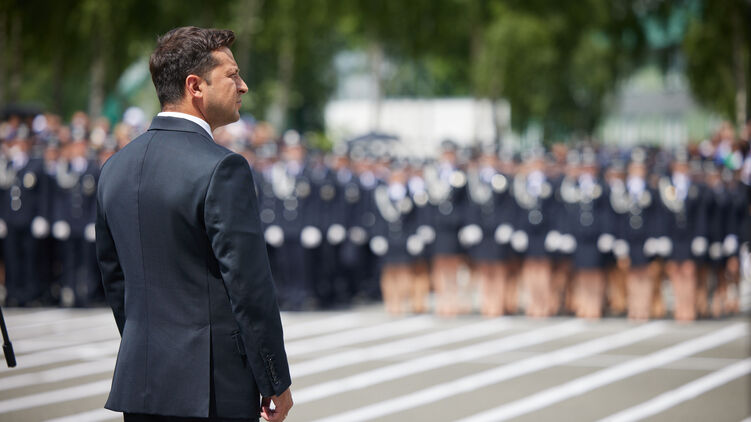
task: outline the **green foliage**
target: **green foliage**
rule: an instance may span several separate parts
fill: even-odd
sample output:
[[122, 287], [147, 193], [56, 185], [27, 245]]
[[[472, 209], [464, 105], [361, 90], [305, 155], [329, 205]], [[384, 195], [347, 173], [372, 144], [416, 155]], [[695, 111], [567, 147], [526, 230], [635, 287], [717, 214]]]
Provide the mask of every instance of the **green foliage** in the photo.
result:
[[736, 91], [739, 89], [737, 77], [745, 77], [746, 93], [751, 82], [750, 60], [751, 30], [748, 20], [751, 16], [751, 3], [743, 0], [728, 0], [720, 2], [705, 3], [701, 14], [690, 21], [683, 43], [686, 59], [686, 71], [693, 92], [702, 103], [730, 120], [735, 120], [737, 111], [735, 100]]
[[[730, 117], [735, 111], [737, 49], [733, 50], [729, 27], [733, 17], [749, 17], [748, 0], [709, 1], [699, 10], [700, 0], [651, 1], [599, 0], [552, 2], [545, 0], [306, 0], [220, 0], [209, 2], [194, 0], [0, 0], [0, 19], [22, 22], [20, 69], [16, 65], [10, 48], [0, 52], [0, 87], [8, 100], [33, 101], [69, 116], [74, 110], [87, 108], [93, 62], [98, 58], [104, 62], [103, 91], [109, 96], [108, 107], [118, 103], [122, 106], [133, 99], [115, 97], [117, 80], [129, 65], [148, 56], [157, 37], [175, 26], [191, 25], [232, 28], [237, 34], [234, 53], [250, 90], [242, 109], [264, 119], [271, 105], [282, 107], [284, 129], [322, 130], [322, 111], [337, 84], [332, 58], [340, 51], [382, 51], [389, 70], [380, 87], [384, 96], [470, 96], [493, 99], [506, 98], [511, 104], [513, 128], [524, 131], [530, 121], [541, 123], [547, 139], [556, 140], [590, 135], [601, 120], [618, 82], [646, 61], [657, 61], [668, 67], [685, 53], [685, 65], [694, 93], [704, 103]], [[748, 79], [750, 34], [748, 21], [741, 19], [742, 61]], [[24, 82], [16, 98], [10, 98], [8, 87], [15, 74]], [[12, 41], [10, 23], [3, 27], [6, 46]]]

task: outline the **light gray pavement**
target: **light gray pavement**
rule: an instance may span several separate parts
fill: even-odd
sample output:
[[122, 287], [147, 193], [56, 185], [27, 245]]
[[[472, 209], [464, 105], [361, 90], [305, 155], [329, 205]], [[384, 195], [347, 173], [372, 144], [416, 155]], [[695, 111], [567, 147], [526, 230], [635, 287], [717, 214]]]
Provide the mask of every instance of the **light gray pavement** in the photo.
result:
[[[615, 318], [589, 322], [564, 317], [540, 320], [512, 317], [487, 320], [475, 315], [448, 320], [432, 316], [388, 317], [378, 306], [340, 312], [284, 313], [283, 318], [293, 376], [293, 396], [296, 402], [287, 422], [317, 421], [569, 421], [696, 421], [739, 422], [751, 416], [751, 341], [747, 317], [683, 324], [667, 321], [638, 324]], [[119, 414], [101, 409], [107, 395], [119, 339], [109, 310], [5, 309], [6, 318], [17, 355], [18, 367], [11, 370], [0, 364], [0, 421], [64, 421], [77, 422], [123, 420]]]

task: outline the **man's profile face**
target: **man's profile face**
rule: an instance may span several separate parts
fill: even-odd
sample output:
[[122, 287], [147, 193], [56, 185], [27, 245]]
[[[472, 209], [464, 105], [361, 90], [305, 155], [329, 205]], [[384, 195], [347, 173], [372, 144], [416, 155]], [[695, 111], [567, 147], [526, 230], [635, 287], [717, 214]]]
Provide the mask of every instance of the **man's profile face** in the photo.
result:
[[217, 63], [201, 83], [201, 88], [204, 93], [203, 108], [202, 112], [212, 129], [237, 121], [239, 117], [239, 110], [241, 106], [241, 96], [249, 90], [239, 74], [239, 69], [231, 51], [225, 46], [211, 53]]

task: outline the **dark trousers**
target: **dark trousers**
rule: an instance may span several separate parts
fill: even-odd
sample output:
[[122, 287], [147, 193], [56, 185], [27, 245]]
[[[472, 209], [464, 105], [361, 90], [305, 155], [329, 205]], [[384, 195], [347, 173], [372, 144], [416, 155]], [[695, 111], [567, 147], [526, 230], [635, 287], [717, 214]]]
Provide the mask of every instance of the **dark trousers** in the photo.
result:
[[39, 249], [39, 240], [33, 237], [28, 227], [20, 228], [9, 226], [4, 245], [4, 258], [6, 270], [7, 303], [13, 305], [23, 305], [38, 298], [42, 290], [42, 284], [37, 271]]
[[204, 418], [182, 417], [169, 416], [142, 414], [124, 413], [124, 422], [251, 422], [251, 421], [255, 422], [259, 419], [220, 418], [214, 417]]
[[310, 268], [310, 261], [308, 252], [300, 243], [298, 239], [286, 239], [284, 243], [279, 249], [279, 253], [277, 257], [280, 272], [278, 281], [278, 288], [280, 305], [288, 310], [301, 310], [308, 299], [312, 297], [312, 288]]
[[62, 287], [68, 287], [74, 290], [75, 296], [75, 304], [78, 306], [86, 306], [92, 301], [98, 301], [103, 299], [103, 293], [101, 287], [101, 283], [96, 265], [96, 253], [94, 243], [87, 241], [80, 237], [72, 237], [62, 243], [63, 272]]

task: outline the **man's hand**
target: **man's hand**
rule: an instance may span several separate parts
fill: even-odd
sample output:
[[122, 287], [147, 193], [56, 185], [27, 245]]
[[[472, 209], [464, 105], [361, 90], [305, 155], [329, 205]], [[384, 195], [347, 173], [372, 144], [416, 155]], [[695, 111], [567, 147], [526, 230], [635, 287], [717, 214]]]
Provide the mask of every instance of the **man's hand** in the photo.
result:
[[[288, 389], [278, 396], [266, 397], [262, 397], [261, 410], [261, 416], [267, 421], [275, 422], [282, 421], [286, 418], [288, 413], [292, 406], [293, 402], [290, 389]], [[272, 411], [270, 405], [273, 401], [275, 407]]]

